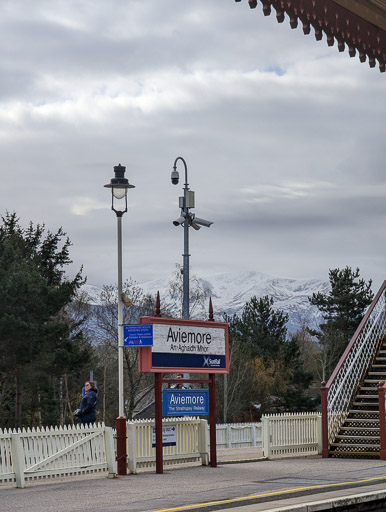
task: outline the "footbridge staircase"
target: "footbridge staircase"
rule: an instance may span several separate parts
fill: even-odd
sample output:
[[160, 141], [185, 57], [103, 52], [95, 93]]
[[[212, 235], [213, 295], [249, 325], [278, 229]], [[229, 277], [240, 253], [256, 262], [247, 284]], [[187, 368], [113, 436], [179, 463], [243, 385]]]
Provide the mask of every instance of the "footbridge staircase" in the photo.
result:
[[386, 380], [386, 280], [373, 301], [330, 378], [327, 383], [322, 383], [321, 393], [322, 407], [322, 415], [323, 457], [386, 458], [385, 398]]

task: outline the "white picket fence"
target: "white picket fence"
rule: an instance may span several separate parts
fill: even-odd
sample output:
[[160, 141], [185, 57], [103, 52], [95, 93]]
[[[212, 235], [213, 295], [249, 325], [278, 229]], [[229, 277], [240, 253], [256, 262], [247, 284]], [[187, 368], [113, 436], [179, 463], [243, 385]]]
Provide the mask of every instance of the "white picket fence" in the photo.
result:
[[262, 423], [234, 423], [232, 424], [216, 424], [216, 445], [217, 449], [238, 448], [262, 446]]
[[0, 431], [0, 482], [15, 481], [17, 486], [23, 488], [26, 480], [67, 475], [73, 475], [103, 471], [108, 471], [111, 477], [115, 475], [115, 454], [112, 428], [100, 424], [92, 426], [69, 426], [50, 428]]
[[[58, 476], [73, 475], [103, 471], [108, 471], [110, 477], [115, 476], [116, 467], [113, 429], [100, 424], [92, 426], [71, 426], [21, 430], [0, 430], [0, 482], [16, 482], [17, 487], [24, 487], [26, 480]], [[321, 415], [317, 413], [301, 413], [297, 414], [264, 415], [261, 423], [217, 425], [217, 449], [258, 446], [263, 445], [263, 454], [269, 458], [284, 456], [305, 455], [321, 453]], [[197, 418], [163, 418], [163, 427], [175, 429], [172, 446], [163, 446], [164, 465], [184, 462], [199, 461], [206, 466], [209, 461], [209, 438], [207, 421]], [[136, 473], [138, 468], [154, 466], [156, 461], [154, 442], [154, 420], [136, 420], [127, 422], [128, 434], [128, 464], [130, 473]]]
[[[206, 420], [192, 417], [186, 417], [182, 418], [163, 418], [163, 429], [171, 434], [170, 438], [172, 445], [163, 447], [163, 461], [164, 465], [181, 463], [186, 462], [201, 461], [203, 465], [208, 465], [209, 460], [208, 443], [208, 425]], [[149, 420], [136, 420], [127, 422], [128, 430], [128, 464], [130, 473], [137, 473], [137, 468], [155, 466], [156, 462], [155, 437], [155, 421], [151, 419]]]
[[262, 416], [263, 438], [263, 452], [266, 457], [270, 458], [287, 456], [320, 454], [322, 449], [322, 434], [321, 413], [299, 413], [293, 414], [289, 414], [267, 415]]

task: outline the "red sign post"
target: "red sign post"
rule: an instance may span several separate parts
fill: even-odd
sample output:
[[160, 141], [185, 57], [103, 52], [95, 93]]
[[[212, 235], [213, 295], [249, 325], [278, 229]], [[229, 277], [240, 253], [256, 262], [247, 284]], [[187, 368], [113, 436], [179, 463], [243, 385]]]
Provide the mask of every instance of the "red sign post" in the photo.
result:
[[210, 455], [211, 467], [217, 467], [216, 440], [215, 378], [216, 374], [229, 373], [228, 324], [224, 322], [202, 321], [155, 317], [140, 317], [139, 324], [151, 324], [153, 331], [153, 345], [139, 348], [139, 372], [150, 372], [155, 374], [155, 424], [156, 446], [156, 473], [163, 473], [162, 417], [162, 383], [177, 383], [181, 381], [174, 379], [162, 379], [162, 373], [183, 373], [208, 374], [208, 379], [183, 379], [187, 383], [207, 384], [209, 388]]

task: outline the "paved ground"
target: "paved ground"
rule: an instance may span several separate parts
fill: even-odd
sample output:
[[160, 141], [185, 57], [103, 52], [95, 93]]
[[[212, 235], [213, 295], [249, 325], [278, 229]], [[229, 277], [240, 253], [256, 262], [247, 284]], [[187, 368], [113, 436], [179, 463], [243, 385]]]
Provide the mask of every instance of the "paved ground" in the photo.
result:
[[257, 448], [218, 451], [218, 468], [204, 467], [198, 465], [166, 466], [162, 475], [156, 475], [154, 469], [144, 470], [137, 475], [109, 479], [103, 474], [27, 482], [25, 489], [16, 489], [13, 484], [0, 484], [0, 512], [40, 512], [44, 510], [62, 512], [138, 512], [226, 510], [230, 508], [236, 512], [251, 512], [280, 510], [284, 507], [347, 496], [376, 492], [386, 494], [386, 462], [376, 460], [323, 459], [319, 457], [302, 457], [271, 460], [263, 460], [261, 450]]

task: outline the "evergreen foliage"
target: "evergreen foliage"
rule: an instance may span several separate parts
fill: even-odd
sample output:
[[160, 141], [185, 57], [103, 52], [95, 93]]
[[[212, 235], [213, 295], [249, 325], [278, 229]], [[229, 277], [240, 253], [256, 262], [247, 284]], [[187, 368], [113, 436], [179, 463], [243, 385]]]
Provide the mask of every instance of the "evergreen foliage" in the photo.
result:
[[287, 327], [288, 316], [282, 311], [274, 309], [274, 300], [266, 296], [259, 299], [253, 297], [245, 305], [241, 316], [225, 317], [229, 327], [230, 361], [230, 373], [219, 387], [224, 396], [223, 403], [218, 404], [223, 411], [223, 421], [246, 420], [255, 420], [265, 413], [289, 411], [312, 411], [315, 405], [305, 392], [311, 383], [312, 374], [304, 370], [298, 343], [296, 338], [287, 339]]
[[61, 228], [55, 233], [45, 231], [45, 226], [29, 224], [27, 228], [22, 227], [15, 213], [5, 213], [0, 228], [0, 427], [27, 426], [34, 426], [38, 424], [58, 424], [60, 419], [59, 379], [64, 375], [76, 373], [89, 359], [89, 351], [83, 340], [81, 330], [69, 315], [66, 309], [83, 281], [80, 270], [73, 280], [66, 279], [64, 268], [70, 263], [69, 250], [71, 243]]
[[366, 283], [364, 279], [360, 278], [360, 271], [357, 267], [355, 271], [348, 266], [343, 269], [329, 269], [329, 279], [331, 288], [328, 294], [314, 293], [309, 299], [312, 304], [318, 307], [322, 314], [324, 321], [320, 326], [320, 331], [310, 331], [319, 341], [322, 353], [322, 359], [324, 364], [322, 377], [324, 381], [332, 372], [360, 323], [367, 308], [371, 304], [374, 295], [371, 289], [372, 281]]

